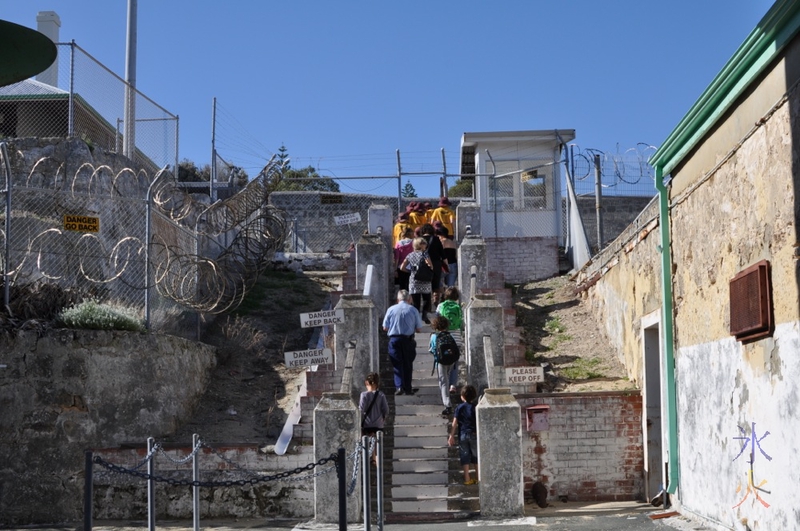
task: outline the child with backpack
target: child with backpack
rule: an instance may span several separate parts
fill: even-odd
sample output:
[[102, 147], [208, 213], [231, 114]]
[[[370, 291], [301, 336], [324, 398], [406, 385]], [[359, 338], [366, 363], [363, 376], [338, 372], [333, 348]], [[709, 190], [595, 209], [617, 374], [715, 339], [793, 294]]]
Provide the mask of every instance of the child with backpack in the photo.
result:
[[445, 408], [442, 412], [442, 416], [449, 417], [453, 412], [449, 389], [448, 386], [451, 381], [451, 375], [460, 355], [460, 350], [455, 340], [448, 330], [450, 324], [447, 318], [437, 314], [431, 321], [431, 326], [434, 332], [431, 335], [429, 352], [434, 355], [434, 371], [438, 371], [438, 381], [441, 393], [442, 401]]
[[[461, 331], [463, 327], [463, 314], [462, 309], [459, 303], [460, 294], [459, 290], [454, 286], [446, 288], [443, 295], [444, 299], [437, 307], [436, 313], [446, 318], [449, 322], [449, 330], [456, 340], [459, 346], [463, 345], [461, 338]], [[448, 377], [449, 383], [449, 393], [455, 395], [457, 391], [456, 387], [458, 380], [458, 363], [454, 363], [450, 370]]]
[[466, 385], [462, 391], [461, 396], [462, 403], [456, 407], [448, 439], [448, 446], [455, 446], [458, 441], [460, 463], [463, 467], [464, 485], [473, 485], [478, 483], [478, 479], [473, 480], [470, 476], [470, 464], [476, 464], [476, 475], [480, 476], [477, 467], [478, 460], [476, 414], [474, 403], [478, 393], [473, 385]]

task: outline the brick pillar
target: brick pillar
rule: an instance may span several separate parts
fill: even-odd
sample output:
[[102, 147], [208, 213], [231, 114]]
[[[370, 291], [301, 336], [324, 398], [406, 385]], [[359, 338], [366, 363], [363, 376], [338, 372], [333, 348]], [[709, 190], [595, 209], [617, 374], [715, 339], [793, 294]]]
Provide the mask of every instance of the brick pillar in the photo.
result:
[[356, 346], [355, 358], [353, 364], [353, 393], [362, 391], [364, 377], [370, 372], [379, 372], [379, 333], [380, 317], [371, 299], [359, 294], [342, 294], [335, 308], [344, 310], [344, 323], [335, 325], [335, 347], [334, 356], [337, 373], [344, 369], [347, 353], [347, 347], [350, 342], [354, 342]]
[[[339, 393], [325, 393], [314, 411], [313, 419], [314, 433], [314, 462], [338, 452], [339, 447], [345, 448], [345, 455], [349, 456], [355, 449], [360, 437], [360, 414], [356, 405], [349, 394]], [[339, 495], [337, 474], [333, 472], [314, 477], [314, 497], [315, 519], [318, 523], [338, 523]], [[347, 496], [347, 522], [358, 522], [360, 518], [361, 506], [360, 482], [357, 482], [356, 489], [352, 496]], [[345, 464], [345, 473], [350, 474], [351, 468]]]
[[457, 251], [458, 255], [458, 284], [459, 288], [462, 293], [462, 301], [466, 302], [469, 298], [471, 286], [471, 266], [475, 265], [477, 267], [476, 274], [476, 293], [488, 286], [488, 259], [486, 243], [480, 236], [467, 236], [459, 246]]
[[521, 407], [508, 388], [486, 389], [476, 409], [477, 422], [480, 484], [480, 504], [482, 517], [501, 518], [522, 517], [524, 513], [524, 487], [522, 453]]
[[[504, 322], [504, 310], [493, 294], [478, 294], [468, 305], [465, 312], [466, 322], [466, 347], [468, 355], [468, 379], [480, 392], [487, 388], [489, 384], [487, 369], [487, 358], [490, 358], [489, 369], [503, 366]], [[484, 352], [484, 335], [491, 338], [492, 352]]]

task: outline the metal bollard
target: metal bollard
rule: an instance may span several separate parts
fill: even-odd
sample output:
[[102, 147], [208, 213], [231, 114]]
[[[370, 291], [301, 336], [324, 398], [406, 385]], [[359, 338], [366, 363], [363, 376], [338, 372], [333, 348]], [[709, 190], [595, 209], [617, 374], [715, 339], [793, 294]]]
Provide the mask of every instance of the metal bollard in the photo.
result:
[[339, 531], [347, 531], [346, 494], [347, 489], [346, 484], [346, 466], [345, 449], [339, 447], [337, 455], [337, 468], [339, 492]]
[[[149, 475], [147, 491], [148, 503], [148, 527], [149, 531], [155, 531], [155, 482], [153, 478], [155, 472], [154, 465], [154, 457], [148, 460], [148, 475]], [[147, 440], [147, 455], [150, 455], [153, 449], [154, 443], [154, 438], [150, 437]]]
[[84, 499], [84, 518], [83, 527], [84, 531], [92, 531], [92, 521], [93, 517], [92, 513], [93, 481], [93, 451], [85, 451], [85, 476]]
[[[200, 487], [196, 485], [193, 488], [193, 527], [194, 531], [200, 531]], [[193, 434], [192, 443], [192, 448], [193, 456], [192, 460], [193, 478], [194, 483], [200, 481], [199, 461], [198, 456], [199, 452], [194, 450], [197, 449], [200, 439], [198, 434]]]
[[376, 476], [377, 516], [377, 526], [379, 531], [383, 531], [384, 525], [384, 473], [383, 450], [383, 432], [379, 429], [376, 434], [376, 447], [377, 465]]
[[362, 457], [362, 493], [363, 509], [364, 527], [365, 531], [370, 531], [371, 523], [371, 507], [370, 484], [370, 457], [369, 444], [370, 438], [367, 436], [363, 436], [361, 453]]

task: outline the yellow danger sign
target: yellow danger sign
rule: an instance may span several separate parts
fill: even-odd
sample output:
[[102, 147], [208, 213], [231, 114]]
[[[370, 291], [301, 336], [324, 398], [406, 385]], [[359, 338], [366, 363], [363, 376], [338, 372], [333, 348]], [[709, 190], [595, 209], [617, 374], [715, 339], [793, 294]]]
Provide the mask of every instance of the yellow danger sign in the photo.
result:
[[82, 232], [99, 232], [99, 218], [95, 217], [71, 215], [64, 215], [64, 230]]

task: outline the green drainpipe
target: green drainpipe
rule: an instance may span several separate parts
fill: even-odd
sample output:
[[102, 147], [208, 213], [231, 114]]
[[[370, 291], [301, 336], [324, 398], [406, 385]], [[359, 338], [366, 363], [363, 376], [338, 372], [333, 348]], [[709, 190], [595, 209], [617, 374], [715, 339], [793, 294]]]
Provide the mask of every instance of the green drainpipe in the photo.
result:
[[669, 452], [667, 493], [675, 494], [679, 481], [677, 425], [677, 409], [675, 385], [674, 341], [671, 246], [669, 208], [669, 198], [667, 189], [663, 182], [663, 166], [655, 166], [655, 182], [659, 195], [659, 223], [661, 242], [662, 300], [662, 311], [665, 365], [665, 384], [667, 393], [668, 441]]

